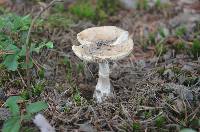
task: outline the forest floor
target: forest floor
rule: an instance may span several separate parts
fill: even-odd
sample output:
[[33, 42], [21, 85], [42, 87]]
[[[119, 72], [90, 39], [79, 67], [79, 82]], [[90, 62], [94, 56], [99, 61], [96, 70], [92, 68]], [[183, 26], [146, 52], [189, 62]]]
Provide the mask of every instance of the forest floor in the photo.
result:
[[[74, 21], [67, 27], [59, 27], [59, 23], [49, 27], [48, 18], [41, 34], [42, 38], [47, 38], [54, 43], [54, 49], [45, 49], [39, 54], [33, 56], [37, 63], [31, 72], [33, 80], [32, 85], [38, 84], [38, 87], [44, 87], [40, 94], [30, 98], [29, 101], [45, 100], [49, 106], [43, 113], [50, 123], [58, 131], [85, 131], [89, 132], [102, 131], [179, 131], [184, 128], [191, 128], [200, 132], [200, 39], [200, 2], [195, 0], [189, 2], [182, 0], [173, 0], [166, 3], [154, 6], [147, 9], [131, 9], [121, 8], [104, 22], [93, 22], [87, 19], [82, 19]], [[83, 62], [75, 55], [71, 49], [72, 45], [79, 45], [76, 34], [87, 28], [102, 25], [111, 25], [119, 27], [125, 30], [128, 30], [134, 42], [134, 48], [132, 53], [124, 59], [110, 64], [111, 73], [110, 76], [112, 85], [114, 89], [114, 96], [99, 104], [94, 101], [93, 94], [98, 76], [98, 65], [96, 64]], [[5, 108], [4, 102], [10, 95], [23, 95], [25, 76], [17, 74], [17, 72], [10, 72], [6, 70], [0, 70], [1, 74], [1, 78], [10, 78], [2, 82], [0, 87], [3, 91], [5, 98], [0, 97], [2, 108]], [[33, 15], [38, 12], [41, 5], [29, 3], [5, 6], [11, 12], [15, 12], [21, 15], [29, 14]], [[45, 69], [43, 79], [37, 77], [37, 73], [38, 67]], [[50, 10], [42, 17], [46, 18], [52, 14], [53, 10]], [[33, 123], [24, 123], [25, 127], [28, 124], [35, 128]]]

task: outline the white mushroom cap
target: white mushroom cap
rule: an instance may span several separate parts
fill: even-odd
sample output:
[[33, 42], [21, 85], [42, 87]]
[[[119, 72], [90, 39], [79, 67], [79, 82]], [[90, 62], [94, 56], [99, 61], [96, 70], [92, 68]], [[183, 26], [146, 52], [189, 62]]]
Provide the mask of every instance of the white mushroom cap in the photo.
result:
[[133, 41], [130, 37], [125, 41], [124, 41], [120, 44], [115, 45], [111, 45], [120, 37], [121, 34], [125, 32], [125, 30], [123, 30], [114, 26], [104, 26], [100, 27], [97, 27], [89, 28], [77, 34], [77, 37], [78, 41], [82, 44], [79, 46], [72, 46], [72, 49], [77, 56], [81, 59], [90, 62], [101, 62], [107, 60], [112, 60], [110, 61], [122, 59], [130, 54], [133, 48]]

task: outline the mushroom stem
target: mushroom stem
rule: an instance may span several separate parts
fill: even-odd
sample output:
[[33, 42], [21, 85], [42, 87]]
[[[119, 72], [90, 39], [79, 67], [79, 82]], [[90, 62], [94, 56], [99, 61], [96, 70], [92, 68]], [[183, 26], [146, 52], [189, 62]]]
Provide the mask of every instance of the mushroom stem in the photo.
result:
[[96, 98], [97, 102], [100, 103], [102, 102], [104, 97], [112, 95], [111, 94], [111, 86], [109, 76], [110, 71], [108, 62], [101, 62], [103, 63], [99, 63], [99, 76], [95, 91], [94, 92], [94, 98]]

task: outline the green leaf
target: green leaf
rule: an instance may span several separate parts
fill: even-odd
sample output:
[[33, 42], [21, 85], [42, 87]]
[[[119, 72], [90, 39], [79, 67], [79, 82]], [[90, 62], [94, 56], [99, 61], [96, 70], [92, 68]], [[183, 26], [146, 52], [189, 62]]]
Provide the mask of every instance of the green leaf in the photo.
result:
[[38, 72], [39, 77], [42, 79], [44, 78], [45, 74], [45, 70], [44, 69], [40, 69]]
[[53, 48], [53, 42], [49, 41], [49, 42], [45, 44], [47, 48]]
[[71, 13], [81, 18], [85, 18], [93, 20], [93, 18], [94, 20], [96, 16], [94, 7], [92, 5], [90, 2], [79, 2], [81, 3], [77, 3], [70, 7], [69, 10]]
[[[19, 56], [26, 56], [26, 45], [23, 45], [19, 53]], [[30, 49], [30, 53], [31, 53], [36, 50], [35, 49], [36, 44], [34, 43], [32, 43]]]
[[84, 64], [82, 63], [78, 63], [77, 66], [77, 73], [79, 74], [84, 72]]
[[53, 48], [53, 42], [49, 41], [51, 42], [43, 43], [39, 46], [32, 51], [34, 51], [38, 53], [39, 53], [41, 49], [45, 47], [49, 48]]
[[30, 19], [30, 15], [29, 14], [23, 17], [22, 18], [23, 21], [28, 20]]
[[3, 63], [8, 70], [15, 71], [17, 70], [19, 62], [18, 64], [18, 55], [14, 54], [12, 55], [7, 55], [5, 58]]
[[165, 33], [163, 28], [159, 28], [158, 31], [161, 37], [164, 38], [166, 37]]
[[23, 98], [19, 96], [12, 96], [8, 98], [5, 103], [6, 106], [9, 107], [10, 112], [11, 110], [12, 116], [19, 115], [20, 113], [19, 108], [17, 104], [18, 101], [23, 100]]
[[21, 49], [19, 53], [19, 56], [26, 56], [26, 45], [22, 45]]
[[194, 130], [189, 128], [185, 128], [180, 131], [181, 132], [197, 132]]
[[184, 36], [184, 35], [187, 31], [186, 27], [185, 26], [181, 26], [177, 28], [175, 32], [178, 37], [180, 37]]
[[37, 101], [39, 102], [32, 103], [26, 106], [26, 111], [29, 113], [36, 113], [47, 108], [48, 108], [47, 102], [46, 104], [44, 101]]
[[155, 6], [158, 8], [161, 6], [161, 0], [156, 0]]
[[16, 54], [19, 50], [19, 48], [13, 44], [12, 40], [7, 40], [6, 43], [7, 47], [6, 45], [5, 51], [6, 50], [14, 51]]
[[29, 114], [23, 115], [22, 119], [25, 120], [31, 120], [32, 116], [31, 113], [27, 113]]
[[4, 122], [2, 132], [19, 132], [21, 122], [20, 121], [20, 116], [16, 117], [14, 117], [10, 118]]
[[166, 122], [166, 120], [164, 116], [160, 116], [156, 118], [155, 122], [157, 127], [159, 127], [159, 128], [163, 126]]
[[136, 122], [134, 122], [132, 126], [133, 131], [137, 131], [141, 129], [141, 127], [140, 123]]

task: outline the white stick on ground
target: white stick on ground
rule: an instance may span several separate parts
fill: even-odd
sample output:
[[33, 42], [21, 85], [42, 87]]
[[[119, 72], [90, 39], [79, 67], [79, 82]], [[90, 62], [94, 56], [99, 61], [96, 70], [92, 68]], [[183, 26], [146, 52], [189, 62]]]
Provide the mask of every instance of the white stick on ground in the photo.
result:
[[52, 127], [48, 122], [44, 116], [40, 114], [37, 114], [35, 117], [35, 119], [33, 119], [34, 124], [39, 128], [41, 132], [55, 132], [55, 128]]

